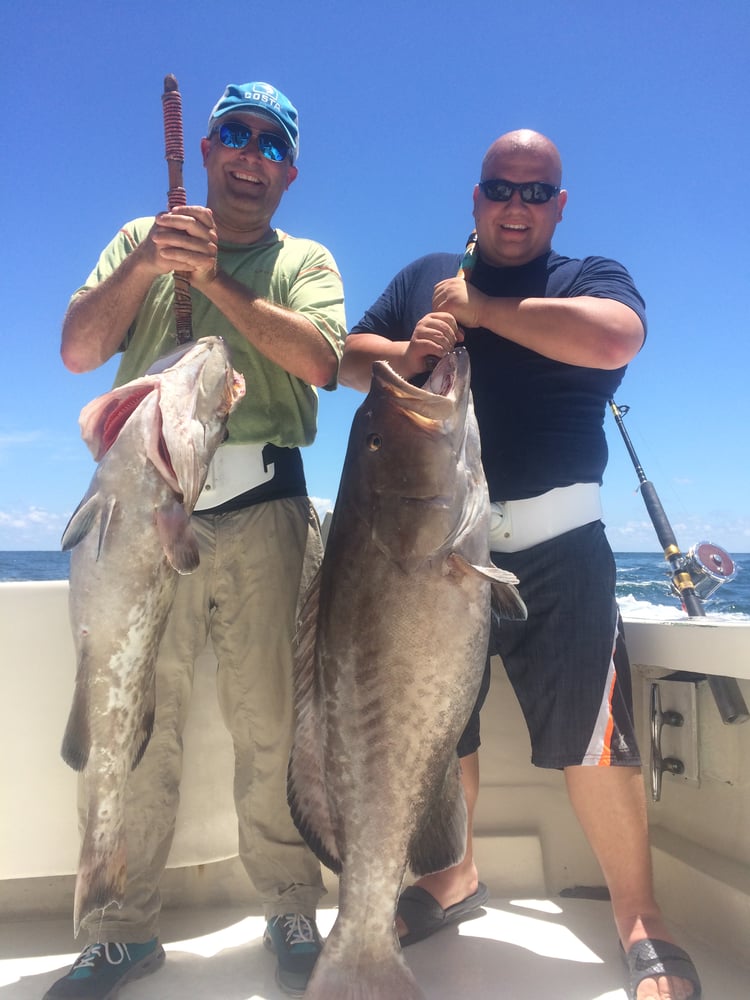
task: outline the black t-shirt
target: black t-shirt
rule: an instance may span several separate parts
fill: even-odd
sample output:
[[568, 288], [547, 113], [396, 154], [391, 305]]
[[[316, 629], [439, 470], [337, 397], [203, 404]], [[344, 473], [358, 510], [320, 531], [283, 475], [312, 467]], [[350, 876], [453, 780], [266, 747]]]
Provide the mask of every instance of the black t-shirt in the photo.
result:
[[[549, 359], [483, 328], [467, 330], [465, 342], [471, 359], [474, 406], [480, 430], [483, 463], [492, 500], [522, 499], [577, 482], [601, 482], [608, 455], [603, 425], [605, 407], [622, 380], [626, 366], [611, 371], [570, 365]], [[551, 251], [523, 266], [501, 268], [491, 267], [478, 257], [471, 276], [472, 284], [490, 296], [563, 298], [584, 295], [618, 300], [633, 309], [645, 324], [645, 305], [626, 269], [614, 261], [598, 257], [571, 259]], [[431, 310], [434, 284], [457, 273], [462, 256], [453, 254], [431, 254], [411, 263], [396, 276], [381, 296], [352, 329], [352, 333], [370, 332], [395, 340], [409, 340], [418, 321]]]

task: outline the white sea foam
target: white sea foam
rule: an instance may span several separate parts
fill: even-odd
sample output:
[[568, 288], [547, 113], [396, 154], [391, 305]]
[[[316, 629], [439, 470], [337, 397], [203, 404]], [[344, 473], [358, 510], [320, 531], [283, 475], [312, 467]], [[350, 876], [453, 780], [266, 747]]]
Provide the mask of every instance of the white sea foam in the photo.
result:
[[[688, 616], [684, 610], [677, 606], [656, 605], [649, 602], [640, 600], [629, 594], [618, 599], [618, 606], [624, 619], [656, 621], [676, 621], [687, 619]], [[750, 623], [750, 616], [742, 613], [722, 612], [713, 612], [707, 609], [705, 618], [709, 621], [725, 622]]]
[[618, 599], [618, 606], [624, 619], [632, 618], [640, 620], [668, 621], [679, 620], [687, 616], [681, 608], [662, 605], [656, 605], [646, 601], [637, 599], [630, 593]]

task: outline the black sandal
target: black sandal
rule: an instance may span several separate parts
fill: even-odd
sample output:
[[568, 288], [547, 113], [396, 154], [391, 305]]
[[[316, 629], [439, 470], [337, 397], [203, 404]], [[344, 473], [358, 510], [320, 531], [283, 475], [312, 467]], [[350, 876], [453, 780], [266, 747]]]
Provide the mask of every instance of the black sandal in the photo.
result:
[[397, 914], [407, 926], [407, 933], [399, 939], [402, 948], [425, 939], [444, 927], [481, 915], [480, 908], [489, 900], [489, 892], [486, 886], [480, 882], [476, 891], [461, 902], [443, 909], [430, 893], [418, 886], [410, 886], [403, 891], [398, 899]]
[[693, 985], [694, 990], [690, 1000], [698, 1000], [702, 995], [701, 985], [695, 966], [687, 953], [675, 944], [658, 939], [646, 938], [635, 943], [625, 955], [623, 948], [623, 957], [629, 970], [629, 1000], [635, 1000], [638, 985], [645, 979], [666, 976], [684, 979]]

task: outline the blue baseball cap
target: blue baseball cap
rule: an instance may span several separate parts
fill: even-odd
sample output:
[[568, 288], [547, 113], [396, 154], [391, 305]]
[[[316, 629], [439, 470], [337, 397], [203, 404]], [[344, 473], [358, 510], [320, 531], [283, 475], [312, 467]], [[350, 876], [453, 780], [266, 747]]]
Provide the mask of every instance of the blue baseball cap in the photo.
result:
[[291, 146], [291, 160], [295, 161], [298, 150], [298, 112], [285, 95], [268, 83], [260, 82], [252, 82], [244, 84], [229, 84], [213, 109], [209, 118], [207, 135], [210, 135], [218, 119], [234, 112], [241, 112], [261, 114], [274, 120], [282, 129]]

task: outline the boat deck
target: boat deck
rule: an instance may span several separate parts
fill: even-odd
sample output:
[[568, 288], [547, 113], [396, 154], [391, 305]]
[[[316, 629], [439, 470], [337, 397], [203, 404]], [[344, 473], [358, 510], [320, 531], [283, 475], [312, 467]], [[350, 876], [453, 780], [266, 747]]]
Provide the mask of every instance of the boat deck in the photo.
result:
[[[527, 728], [500, 663], [483, 710], [482, 786], [474, 824], [474, 855], [493, 898], [481, 916], [407, 949], [404, 955], [430, 1000], [626, 1000], [624, 969], [608, 902], [556, 895], [563, 887], [601, 885], [601, 873], [572, 812], [562, 774], [530, 766]], [[0, 760], [0, 1000], [40, 1000], [51, 984], [67, 971], [83, 945], [72, 938], [71, 906], [78, 841], [76, 814], [76, 776], [59, 757], [75, 665], [67, 611], [67, 583], [0, 583], [0, 626], [6, 670], [0, 672], [0, 731], [8, 752]], [[691, 764], [684, 776], [666, 773], [660, 801], [649, 801], [656, 896], [704, 980], [704, 1000], [746, 1000], [750, 995], [750, 725], [723, 725], [707, 684], [687, 681], [660, 681], [664, 709], [679, 709], [689, 722], [680, 728], [664, 727], [662, 751]], [[120, 1000], [284, 1000], [274, 980], [275, 959], [263, 949], [260, 904], [237, 857], [236, 820], [232, 795], [233, 753], [215, 697], [215, 657], [208, 647], [196, 666], [194, 698], [185, 733], [185, 757], [179, 816], [169, 865], [162, 879], [162, 940], [169, 956], [162, 971], [125, 987]], [[649, 701], [653, 682], [672, 672], [719, 673], [738, 679], [750, 704], [750, 625], [627, 622], [637, 724], [646, 762], [651, 735]], [[329, 877], [327, 907], [319, 911], [319, 926], [325, 935], [335, 919], [336, 885]], [[34, 704], [34, 727], [19, 706]]]
[[[430, 939], [409, 947], [404, 954], [429, 1000], [579, 1000], [627, 1000], [623, 967], [607, 902], [556, 897], [544, 900], [493, 899], [476, 919], [445, 929]], [[120, 1000], [281, 1000], [286, 996], [274, 982], [275, 960], [262, 946], [263, 918], [236, 907], [165, 910], [162, 915], [162, 938], [168, 959], [159, 973], [127, 985]], [[70, 919], [3, 922], [0, 933], [0, 1000], [40, 1000], [47, 988], [69, 967], [79, 950], [72, 941]], [[687, 934], [679, 933], [681, 943], [688, 948], [702, 978], [704, 1000], [745, 1000], [750, 993], [750, 971]], [[326, 934], [335, 919], [335, 907], [319, 910], [319, 927]]]

